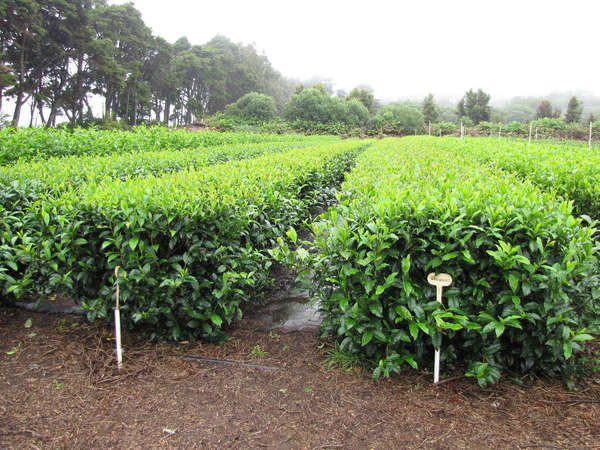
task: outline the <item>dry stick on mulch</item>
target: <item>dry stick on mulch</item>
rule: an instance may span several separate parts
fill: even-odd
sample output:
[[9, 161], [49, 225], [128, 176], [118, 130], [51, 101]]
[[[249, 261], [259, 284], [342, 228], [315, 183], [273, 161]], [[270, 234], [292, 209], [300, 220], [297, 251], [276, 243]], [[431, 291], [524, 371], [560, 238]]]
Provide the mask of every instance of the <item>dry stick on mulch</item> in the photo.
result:
[[186, 359], [189, 359], [204, 362], [215, 363], [227, 365], [237, 365], [246, 367], [257, 368], [267, 370], [279, 370], [279, 367], [261, 365], [229, 360], [213, 359], [194, 356], [187, 356]]
[[451, 378], [444, 379], [440, 381], [436, 384], [433, 386], [438, 386], [443, 384], [446, 383], [464, 378], [464, 375], [458, 375], [460, 376], [449, 377]]
[[571, 404], [592, 403], [600, 403], [600, 400], [586, 399], [574, 399], [572, 400], [555, 401], [551, 400], [542, 400], [543, 403], [552, 404]]

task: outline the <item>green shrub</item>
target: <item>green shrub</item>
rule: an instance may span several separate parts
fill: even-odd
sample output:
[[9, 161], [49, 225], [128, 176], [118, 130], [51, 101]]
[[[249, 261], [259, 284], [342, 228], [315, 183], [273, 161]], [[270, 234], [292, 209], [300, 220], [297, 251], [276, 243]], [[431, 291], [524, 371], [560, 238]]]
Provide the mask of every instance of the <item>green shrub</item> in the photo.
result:
[[[571, 215], [571, 205], [512, 175], [473, 164], [469, 157], [461, 157], [462, 147], [449, 152], [438, 144], [445, 140], [433, 137], [417, 137], [381, 141], [362, 154], [342, 187], [338, 206], [329, 210], [312, 226], [315, 238], [311, 254], [302, 248], [295, 254], [295, 262], [305, 267], [305, 281], [312, 295], [320, 299], [324, 318], [321, 333], [338, 337], [341, 350], [373, 360], [375, 377], [399, 371], [405, 362], [413, 367], [431, 364], [433, 347], [442, 349], [443, 366], [456, 365], [477, 378], [482, 386], [497, 380], [502, 371], [570, 377], [577, 372], [583, 343], [598, 331], [600, 295], [594, 230]], [[445, 290], [443, 308], [435, 300], [435, 289], [425, 281], [429, 272], [447, 272], [455, 279], [453, 285]], [[290, 259], [289, 249], [281, 242], [279, 258]]]
[[0, 129], [0, 165], [12, 164], [17, 160], [45, 159], [52, 156], [87, 155], [104, 155], [112, 153], [169, 149], [175, 150], [205, 146], [211, 146], [240, 143], [281, 142], [291, 138], [278, 135], [260, 135], [253, 133], [190, 132], [183, 130], [175, 130], [159, 127], [136, 127], [131, 131], [87, 129], [77, 128], [73, 130], [58, 128], [48, 130], [41, 128], [20, 128], [16, 130], [11, 128]]
[[30, 223], [25, 212], [35, 202], [46, 196], [56, 196], [67, 191], [77, 190], [82, 185], [116, 179], [124, 180], [203, 167], [232, 160], [252, 158], [262, 154], [280, 152], [286, 150], [305, 147], [320, 142], [333, 142], [331, 138], [295, 136], [293, 140], [287, 137], [281, 142], [257, 144], [240, 144], [173, 151], [168, 150], [147, 152], [117, 153], [100, 156], [89, 155], [81, 156], [53, 157], [42, 161], [19, 161], [10, 166], [0, 167], [0, 215], [3, 227], [0, 238], [0, 265], [0, 294], [14, 290], [16, 295], [24, 288], [23, 283], [16, 283], [20, 273], [24, 272], [29, 262], [29, 256], [17, 258], [15, 253], [20, 247], [28, 248], [37, 228], [37, 222]]
[[114, 154], [98, 156], [93, 155], [60, 157], [55, 157], [42, 161], [21, 161], [9, 166], [0, 167], [0, 203], [11, 210], [20, 209], [17, 205], [17, 200], [27, 205], [43, 194], [56, 194], [68, 189], [76, 188], [82, 184], [110, 179], [126, 179], [156, 175], [188, 169], [203, 167], [232, 160], [251, 158], [267, 153], [272, 153], [314, 145], [315, 139], [298, 138], [298, 141], [289, 143], [231, 144], [223, 146], [203, 147], [181, 151], [168, 150]]
[[267, 95], [255, 92], [251, 92], [243, 96], [234, 103], [227, 106], [225, 110], [225, 115], [238, 117], [245, 121], [253, 123], [260, 123], [269, 121], [274, 119], [277, 113], [277, 109], [273, 98]]
[[507, 135], [518, 137], [526, 136], [528, 132], [525, 124], [518, 122], [514, 121], [507, 124], [502, 130], [503, 135]]
[[459, 130], [456, 124], [451, 122], [439, 122], [432, 125], [432, 135], [439, 136], [441, 131], [442, 136], [454, 134]]
[[401, 135], [414, 134], [416, 130], [420, 130], [424, 124], [423, 115], [419, 108], [408, 105], [399, 104], [401, 105], [387, 105], [381, 108], [374, 117], [371, 118], [368, 126], [371, 133]]
[[26, 217], [36, 231], [32, 238], [32, 247], [19, 252], [21, 258], [28, 262], [18, 289], [26, 293], [61, 293], [82, 302], [90, 319], [108, 316], [113, 306], [114, 267], [119, 266], [123, 321], [128, 328], [149, 328], [152, 335], [176, 339], [191, 338], [220, 339], [223, 325], [240, 316], [242, 304], [259, 295], [267, 284], [270, 263], [264, 252], [284, 229], [305, 219], [309, 208], [321, 198], [313, 193], [340, 181], [363, 143], [355, 141], [321, 146], [315, 146], [197, 169], [184, 170], [161, 176], [127, 180], [109, 180], [84, 185], [77, 191], [67, 191], [57, 198], [47, 197], [31, 206]]
[[580, 144], [573, 142], [548, 142], [528, 144], [528, 140], [519, 140], [499, 141], [494, 138], [487, 139], [483, 138], [468, 140], [459, 146], [458, 141], [449, 138], [441, 141], [438, 145], [448, 150], [453, 150], [490, 165], [495, 168], [500, 168], [517, 174], [534, 182], [545, 190], [554, 191], [571, 200], [576, 214], [589, 216], [600, 220], [600, 154], [596, 151], [591, 152]]

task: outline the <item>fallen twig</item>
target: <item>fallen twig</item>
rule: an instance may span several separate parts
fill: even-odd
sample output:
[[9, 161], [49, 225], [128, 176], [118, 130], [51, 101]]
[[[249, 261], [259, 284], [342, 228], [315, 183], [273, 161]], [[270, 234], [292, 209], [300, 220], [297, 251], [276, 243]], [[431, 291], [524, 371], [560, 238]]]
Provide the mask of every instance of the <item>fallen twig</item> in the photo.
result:
[[461, 376], [456, 376], [444, 379], [435, 384], [436, 386], [453, 381], [463, 378], [463, 375], [459, 375]]
[[545, 403], [554, 404], [567, 404], [588, 403], [600, 403], [600, 400], [588, 399], [575, 399], [571, 400], [564, 400], [560, 401], [550, 400], [541, 400]]
[[220, 364], [233, 365], [237, 365], [247, 367], [257, 368], [267, 370], [278, 370], [278, 367], [261, 365], [255, 364], [236, 361], [228, 360], [213, 359], [194, 356], [188, 356], [185, 358], [203, 362], [216, 363]]

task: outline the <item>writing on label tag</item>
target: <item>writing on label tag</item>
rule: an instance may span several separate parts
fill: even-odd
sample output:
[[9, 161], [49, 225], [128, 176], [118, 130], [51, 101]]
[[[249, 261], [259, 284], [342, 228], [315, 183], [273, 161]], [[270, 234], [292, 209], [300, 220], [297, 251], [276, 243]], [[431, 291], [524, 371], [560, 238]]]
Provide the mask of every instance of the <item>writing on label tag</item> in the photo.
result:
[[427, 279], [427, 280], [431, 285], [444, 287], [449, 286], [452, 284], [452, 278], [449, 274], [445, 273], [436, 274], [432, 272], [432, 273], [428, 274]]

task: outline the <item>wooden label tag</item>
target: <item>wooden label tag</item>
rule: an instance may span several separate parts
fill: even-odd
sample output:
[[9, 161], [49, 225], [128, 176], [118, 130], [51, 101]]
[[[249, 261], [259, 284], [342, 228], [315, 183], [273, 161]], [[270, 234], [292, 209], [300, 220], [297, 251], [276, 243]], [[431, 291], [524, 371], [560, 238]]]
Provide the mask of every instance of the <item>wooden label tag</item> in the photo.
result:
[[437, 287], [446, 287], [451, 285], [453, 280], [449, 274], [445, 273], [436, 274], [432, 272], [427, 277], [428, 283]]

